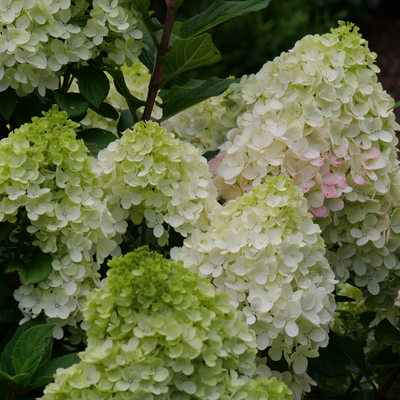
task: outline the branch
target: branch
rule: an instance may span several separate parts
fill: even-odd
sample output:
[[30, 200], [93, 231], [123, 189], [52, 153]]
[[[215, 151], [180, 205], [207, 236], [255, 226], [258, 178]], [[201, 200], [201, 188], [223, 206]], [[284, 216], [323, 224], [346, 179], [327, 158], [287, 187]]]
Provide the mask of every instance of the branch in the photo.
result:
[[400, 373], [400, 360], [399, 360], [393, 370], [391, 374], [385, 383], [374, 398], [374, 400], [383, 400], [393, 384]]
[[159, 48], [157, 55], [155, 66], [150, 82], [148, 95], [146, 100], [147, 104], [143, 113], [142, 120], [146, 121], [150, 120], [161, 81], [161, 78], [163, 70], [161, 58], [167, 54], [169, 50], [169, 44], [172, 32], [173, 25], [176, 14], [176, 10], [174, 9], [176, 5], [176, 0], [166, 0], [167, 8], [167, 13], [165, 21], [165, 26], [160, 43]]

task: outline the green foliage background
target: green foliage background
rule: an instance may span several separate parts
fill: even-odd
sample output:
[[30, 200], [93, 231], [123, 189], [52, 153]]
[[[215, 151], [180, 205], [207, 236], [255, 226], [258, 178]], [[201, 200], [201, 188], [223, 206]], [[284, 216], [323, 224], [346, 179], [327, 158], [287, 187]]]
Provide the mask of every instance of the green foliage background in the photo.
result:
[[[203, 79], [205, 74], [209, 77], [215, 76], [225, 77], [227, 71], [236, 77], [257, 72], [266, 61], [271, 60], [282, 52], [292, 48], [296, 41], [307, 35], [324, 33], [337, 26], [337, 20], [347, 20], [353, 22], [364, 21], [371, 17], [375, 8], [385, 0], [272, 0], [267, 8], [257, 13], [250, 13], [240, 18], [236, 18], [224, 24], [219, 25], [210, 30], [216, 47], [221, 51], [222, 59], [219, 63], [204, 69], [191, 71], [176, 78], [172, 83], [180, 83], [190, 78], [197, 78], [201, 75]], [[184, 2], [178, 12], [177, 19], [183, 21], [207, 8], [214, 0], [194, 0]], [[150, 5], [156, 12], [156, 17], [161, 18], [165, 6], [163, 0], [156, 0]], [[393, 0], [386, 0], [389, 4]]]

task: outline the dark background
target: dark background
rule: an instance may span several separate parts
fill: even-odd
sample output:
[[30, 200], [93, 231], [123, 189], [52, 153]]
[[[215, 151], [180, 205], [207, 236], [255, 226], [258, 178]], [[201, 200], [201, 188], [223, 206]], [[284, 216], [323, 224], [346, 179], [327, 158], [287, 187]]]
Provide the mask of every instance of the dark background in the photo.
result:
[[[337, 20], [351, 21], [360, 27], [360, 31], [364, 38], [368, 40], [370, 49], [378, 54], [377, 64], [381, 70], [378, 78], [397, 103], [400, 99], [400, 0], [272, 0], [266, 9], [256, 13], [250, 13], [242, 17], [230, 20], [214, 28], [210, 32], [217, 47], [221, 52], [222, 60], [215, 65], [186, 73], [170, 83], [182, 83], [189, 78], [209, 78], [213, 76], [224, 77], [228, 75], [240, 76], [257, 72], [265, 62], [292, 48], [295, 42], [308, 34], [322, 34], [337, 26]], [[176, 19], [182, 21], [206, 9], [214, 0], [185, 0], [179, 11]], [[163, 22], [165, 10], [165, 0], [153, 0], [151, 4], [158, 18]], [[397, 121], [400, 122], [400, 108], [396, 109]]]

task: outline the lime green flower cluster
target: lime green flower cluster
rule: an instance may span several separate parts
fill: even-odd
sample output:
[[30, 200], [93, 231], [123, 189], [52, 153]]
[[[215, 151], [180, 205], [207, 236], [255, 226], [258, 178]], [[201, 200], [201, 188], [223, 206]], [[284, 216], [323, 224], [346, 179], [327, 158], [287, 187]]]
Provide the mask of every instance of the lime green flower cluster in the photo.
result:
[[290, 392], [283, 384], [274, 379], [262, 378], [258, 381], [248, 380], [248, 376], [255, 372], [256, 335], [247, 326], [244, 315], [227, 304], [227, 295], [216, 292], [207, 280], [185, 269], [182, 264], [166, 260], [160, 255], [143, 247], [123, 257], [113, 259], [109, 263], [108, 277], [103, 287], [88, 296], [88, 302], [84, 313], [88, 326], [88, 347], [80, 355], [82, 362], [65, 370], [58, 370], [55, 381], [46, 387], [42, 400], [81, 399], [113, 400], [132, 399], [188, 399], [263, 399], [290, 400]]
[[33, 245], [37, 246], [45, 253], [50, 253], [53, 258], [53, 272], [35, 288], [31, 285], [21, 287], [14, 293], [21, 309], [27, 314], [36, 316], [43, 310], [48, 318], [62, 319], [66, 324], [68, 318], [78, 314], [80, 298], [86, 294], [82, 287], [96, 286], [98, 266], [93, 262], [93, 254], [97, 252], [97, 259], [99, 263], [116, 248], [117, 243], [111, 239], [115, 234], [116, 225], [103, 200], [103, 193], [95, 177], [99, 170], [95, 159], [88, 157], [86, 148], [81, 140], [76, 140], [75, 131], [77, 124], [67, 119], [66, 113], [59, 112], [55, 106], [41, 118], [33, 118], [32, 123], [21, 126], [0, 142], [0, 221], [16, 223], [14, 235], [24, 229], [35, 237]]
[[164, 245], [168, 239], [168, 231], [164, 229], [164, 222], [171, 226], [178, 232], [186, 237], [193, 229], [193, 225], [208, 226], [208, 211], [216, 205], [216, 189], [209, 187], [210, 176], [206, 159], [200, 156], [200, 150], [189, 144], [177, 139], [156, 123], [150, 121], [137, 123], [131, 130], [126, 130], [121, 138], [113, 142], [98, 154], [99, 165], [102, 170], [101, 177], [101, 186], [106, 192], [106, 198], [109, 210], [115, 218], [126, 220], [130, 215], [133, 222], [138, 225], [145, 219], [147, 226], [151, 228], [160, 245]]

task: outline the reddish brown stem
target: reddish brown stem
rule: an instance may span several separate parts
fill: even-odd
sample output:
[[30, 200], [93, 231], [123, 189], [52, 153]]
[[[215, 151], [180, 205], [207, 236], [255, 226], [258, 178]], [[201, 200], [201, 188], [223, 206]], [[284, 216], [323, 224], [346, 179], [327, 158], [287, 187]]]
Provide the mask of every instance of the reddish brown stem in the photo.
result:
[[176, 7], [176, 0], [166, 0], [167, 8], [167, 13], [165, 21], [165, 26], [160, 43], [159, 50], [156, 59], [154, 70], [150, 81], [148, 94], [146, 102], [147, 102], [142, 118], [143, 121], [147, 121], [150, 120], [161, 81], [162, 74], [163, 70], [161, 59], [161, 57], [165, 56], [169, 50], [169, 42], [171, 37], [173, 25], [176, 14], [175, 5]]

